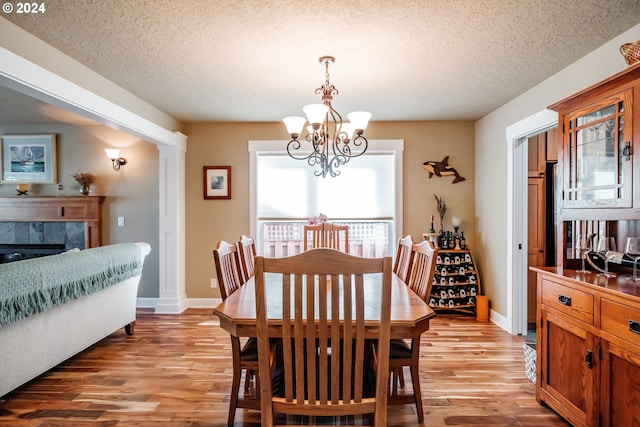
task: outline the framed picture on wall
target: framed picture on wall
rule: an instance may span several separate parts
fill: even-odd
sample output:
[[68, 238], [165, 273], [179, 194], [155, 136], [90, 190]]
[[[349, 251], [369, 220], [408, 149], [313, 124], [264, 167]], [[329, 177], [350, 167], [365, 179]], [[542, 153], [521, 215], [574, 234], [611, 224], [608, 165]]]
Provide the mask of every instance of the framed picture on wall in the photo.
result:
[[32, 135], [1, 135], [0, 157], [0, 182], [6, 183], [11, 182], [29, 182], [52, 183], [57, 182], [56, 139], [56, 134]]
[[231, 199], [231, 166], [203, 166], [204, 192], [204, 199]]

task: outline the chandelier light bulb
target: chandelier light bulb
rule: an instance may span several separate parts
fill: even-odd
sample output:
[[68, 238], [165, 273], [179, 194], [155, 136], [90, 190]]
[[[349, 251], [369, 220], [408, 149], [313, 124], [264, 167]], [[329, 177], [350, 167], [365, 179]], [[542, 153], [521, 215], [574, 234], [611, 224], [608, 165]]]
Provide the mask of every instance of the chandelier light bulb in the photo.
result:
[[347, 135], [342, 138], [347, 142], [351, 140], [353, 136], [355, 128], [353, 127], [352, 123], [348, 122], [343, 122], [342, 125], [341, 129], [341, 133], [345, 133], [343, 134]]
[[293, 139], [297, 138], [301, 132], [307, 120], [303, 117], [297, 116], [289, 116], [282, 119], [286, 127], [288, 132]]
[[321, 104], [310, 104], [303, 107], [303, 111], [304, 111], [307, 117], [307, 121], [316, 129], [325, 121], [326, 115], [329, 109], [327, 105]]
[[356, 131], [357, 135], [362, 135], [362, 134], [368, 125], [368, 123], [372, 115], [368, 112], [361, 111], [357, 112], [353, 112], [348, 114], [347, 116]]

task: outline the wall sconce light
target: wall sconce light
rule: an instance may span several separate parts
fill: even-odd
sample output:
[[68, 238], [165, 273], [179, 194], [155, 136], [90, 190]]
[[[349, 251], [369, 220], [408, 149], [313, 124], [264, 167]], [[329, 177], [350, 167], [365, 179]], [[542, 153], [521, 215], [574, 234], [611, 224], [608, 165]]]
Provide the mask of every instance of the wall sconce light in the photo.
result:
[[107, 156], [113, 163], [113, 167], [115, 171], [119, 171], [121, 166], [127, 164], [127, 160], [123, 157], [119, 157], [120, 153], [120, 149], [105, 149], [105, 152]]

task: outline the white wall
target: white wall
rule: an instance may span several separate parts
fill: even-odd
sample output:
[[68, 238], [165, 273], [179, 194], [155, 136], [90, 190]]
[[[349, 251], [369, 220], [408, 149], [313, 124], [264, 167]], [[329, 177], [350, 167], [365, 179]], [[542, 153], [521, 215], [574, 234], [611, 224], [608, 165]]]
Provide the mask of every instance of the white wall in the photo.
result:
[[640, 39], [640, 24], [625, 32], [498, 109], [479, 120], [475, 125], [476, 216], [479, 245], [484, 251], [476, 256], [482, 278], [483, 292], [489, 296], [492, 311], [506, 317], [508, 310], [507, 289], [510, 279], [507, 274], [507, 237], [508, 189], [506, 128], [544, 109], [549, 105], [623, 70], [628, 67], [618, 49], [622, 44]]

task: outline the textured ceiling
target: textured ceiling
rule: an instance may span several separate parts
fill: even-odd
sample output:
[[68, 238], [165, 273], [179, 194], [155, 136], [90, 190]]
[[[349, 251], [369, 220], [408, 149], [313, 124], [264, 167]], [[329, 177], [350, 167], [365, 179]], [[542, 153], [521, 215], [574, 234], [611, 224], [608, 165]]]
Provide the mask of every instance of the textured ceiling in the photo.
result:
[[374, 120], [421, 120], [478, 119], [640, 22], [640, 0], [380, 0], [376, 1], [326, 0], [46, 0], [46, 13], [25, 15], [6, 14], [2, 16], [177, 119], [183, 121], [277, 121], [290, 114], [302, 115], [301, 106], [320, 101], [314, 90], [324, 82], [324, 69], [317, 63], [321, 55], [335, 55], [337, 61], [330, 69], [331, 81], [340, 91], [333, 104], [342, 114], [354, 110], [372, 111]]

